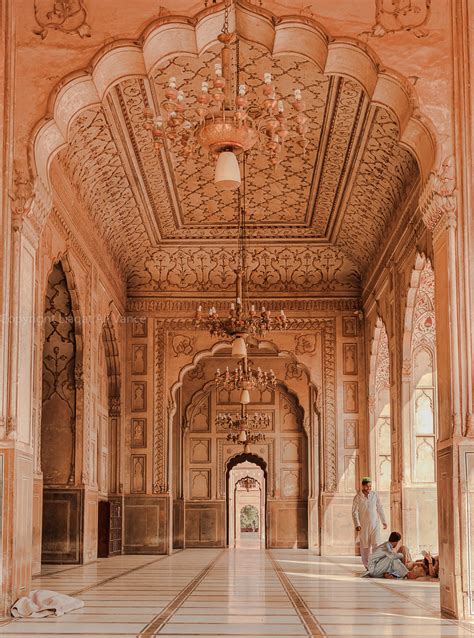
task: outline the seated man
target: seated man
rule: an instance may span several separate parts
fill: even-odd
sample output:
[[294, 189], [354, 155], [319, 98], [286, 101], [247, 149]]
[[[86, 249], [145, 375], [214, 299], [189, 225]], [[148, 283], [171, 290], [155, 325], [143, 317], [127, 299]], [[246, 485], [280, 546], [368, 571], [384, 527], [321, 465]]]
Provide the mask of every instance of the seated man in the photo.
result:
[[397, 532], [392, 532], [389, 537], [388, 541], [377, 546], [375, 550], [369, 559], [367, 576], [378, 578], [406, 578], [404, 577], [412, 578], [417, 576], [409, 575], [409, 571], [403, 562], [407, 559], [403, 553], [396, 552], [401, 540], [401, 534]]

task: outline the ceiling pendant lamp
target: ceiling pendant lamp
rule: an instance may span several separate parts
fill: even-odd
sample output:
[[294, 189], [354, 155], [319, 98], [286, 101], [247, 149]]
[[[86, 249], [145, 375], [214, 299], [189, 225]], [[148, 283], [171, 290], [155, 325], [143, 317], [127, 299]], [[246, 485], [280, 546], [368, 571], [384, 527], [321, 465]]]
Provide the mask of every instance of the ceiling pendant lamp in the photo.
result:
[[215, 169], [215, 175], [214, 180], [216, 187], [220, 190], [235, 190], [239, 188], [241, 183], [241, 177], [239, 164], [235, 153], [231, 151], [223, 151], [219, 153]]
[[243, 405], [246, 405], [250, 403], [250, 394], [248, 389], [243, 389], [241, 393], [240, 399], [240, 403]]
[[234, 339], [232, 343], [232, 356], [242, 358], [247, 357], [247, 348], [246, 343], [244, 337], [239, 336]]

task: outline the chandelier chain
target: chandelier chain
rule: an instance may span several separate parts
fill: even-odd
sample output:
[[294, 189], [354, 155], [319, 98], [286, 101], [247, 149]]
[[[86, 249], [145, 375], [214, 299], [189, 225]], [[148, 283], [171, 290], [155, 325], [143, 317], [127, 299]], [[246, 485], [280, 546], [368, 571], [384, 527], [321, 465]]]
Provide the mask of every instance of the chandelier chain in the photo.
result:
[[224, 21], [222, 31], [223, 34], [229, 34], [229, 14], [230, 0], [225, 0], [224, 19]]

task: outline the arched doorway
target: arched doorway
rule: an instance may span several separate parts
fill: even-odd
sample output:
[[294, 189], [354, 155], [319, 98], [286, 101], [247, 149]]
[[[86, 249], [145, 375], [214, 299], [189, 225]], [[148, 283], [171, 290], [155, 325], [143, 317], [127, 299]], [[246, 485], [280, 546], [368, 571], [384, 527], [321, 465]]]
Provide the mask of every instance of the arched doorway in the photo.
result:
[[[225, 547], [228, 543], [227, 464], [230, 459], [242, 452], [242, 445], [227, 439], [228, 431], [219, 416], [236, 413], [240, 410], [239, 393], [217, 390], [212, 380], [217, 368], [235, 365], [228, 353], [223, 350], [217, 354], [203, 357], [197, 366], [185, 374], [176, 397], [178, 403], [173, 422], [174, 471], [173, 486], [182, 485], [182, 497], [174, 502], [174, 513], [173, 546], [198, 547]], [[265, 484], [267, 521], [265, 539], [267, 547], [308, 547], [310, 477], [318, 474], [309, 470], [308, 432], [304, 428], [304, 411], [295, 392], [279, 381], [275, 390], [254, 391], [247, 412], [265, 413], [269, 418], [264, 430], [265, 440], [251, 446], [251, 452], [265, 461], [267, 474]], [[250, 352], [254, 363], [264, 368], [273, 368], [278, 379], [285, 378], [286, 360], [268, 349]], [[303, 372], [297, 378], [303, 397], [305, 391], [309, 402], [310, 385]], [[180, 511], [184, 512], [182, 526]]]
[[416, 554], [424, 549], [434, 552], [438, 551], [436, 448], [438, 435], [437, 418], [436, 357], [436, 335], [434, 301], [434, 272], [428, 259], [418, 254], [408, 290], [403, 344], [402, 392], [403, 489], [402, 510], [404, 539]]
[[267, 531], [266, 527], [267, 521], [266, 507], [267, 465], [262, 458], [254, 454], [245, 453], [237, 455], [229, 460], [226, 470], [227, 532], [227, 546], [231, 547], [262, 548], [266, 547]]

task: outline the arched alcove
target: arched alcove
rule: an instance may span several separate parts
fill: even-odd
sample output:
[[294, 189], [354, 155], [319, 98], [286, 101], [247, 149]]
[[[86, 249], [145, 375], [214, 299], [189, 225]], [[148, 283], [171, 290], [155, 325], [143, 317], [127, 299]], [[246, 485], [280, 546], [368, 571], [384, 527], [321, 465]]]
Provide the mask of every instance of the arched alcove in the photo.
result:
[[418, 254], [413, 269], [407, 294], [403, 341], [402, 396], [403, 488], [402, 509], [404, 537], [407, 543], [416, 552], [426, 549], [436, 552], [438, 548], [436, 459], [437, 431], [436, 344], [436, 333], [434, 299], [434, 272], [428, 259], [423, 255]]
[[78, 456], [81, 449], [81, 433], [77, 429], [83, 424], [79, 418], [79, 394], [83, 386], [80, 342], [80, 331], [76, 330], [80, 317], [75, 316], [71, 291], [66, 272], [71, 269], [62, 261], [54, 264], [48, 279], [44, 308], [44, 337], [42, 357], [41, 463], [43, 483], [42, 562], [76, 563], [81, 561], [82, 503], [80, 491], [77, 487]]

